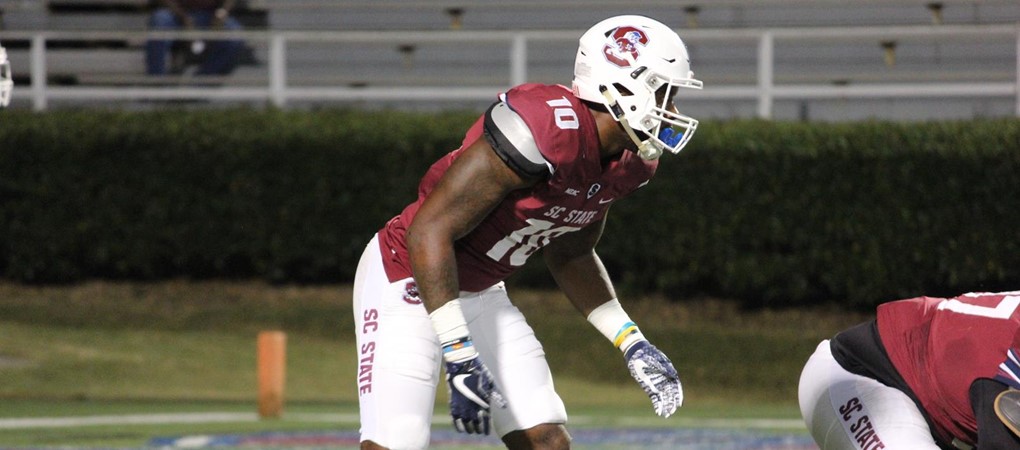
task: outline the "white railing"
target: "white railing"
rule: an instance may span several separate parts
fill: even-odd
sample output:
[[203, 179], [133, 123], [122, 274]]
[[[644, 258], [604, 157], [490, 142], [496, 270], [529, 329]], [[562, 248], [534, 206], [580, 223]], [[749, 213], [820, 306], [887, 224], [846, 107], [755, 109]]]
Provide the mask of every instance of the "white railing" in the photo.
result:
[[[49, 100], [66, 99], [82, 100], [211, 99], [265, 101], [279, 107], [286, 107], [288, 102], [305, 100], [348, 101], [414, 101], [487, 100], [497, 91], [528, 80], [528, 46], [546, 41], [570, 42], [577, 40], [581, 30], [559, 31], [424, 31], [420, 32], [244, 31], [226, 33], [206, 32], [82, 31], [0, 31], [0, 42], [11, 40], [30, 40], [30, 86], [15, 88], [14, 99], [29, 97], [35, 110], [46, 110]], [[833, 28], [721, 29], [683, 29], [683, 36], [689, 44], [714, 42], [757, 43], [757, 83], [747, 85], [711, 85], [702, 91], [685, 94], [690, 99], [751, 100], [757, 102], [757, 116], [770, 119], [775, 101], [780, 99], [981, 97], [1014, 98], [1016, 115], [1020, 118], [1020, 24]], [[914, 38], [965, 39], [987, 39], [1012, 37], [1016, 43], [1014, 80], [923, 83], [911, 82], [835, 85], [831, 83], [801, 84], [778, 84], [774, 82], [776, 42]], [[265, 85], [254, 87], [237, 86], [201, 87], [130, 87], [50, 86], [47, 82], [47, 40], [126, 40], [139, 42], [149, 38], [182, 38], [189, 39], [234, 38], [266, 43], [268, 71]], [[288, 44], [316, 42], [349, 44], [378, 43], [505, 43], [510, 46], [507, 85], [486, 87], [428, 86], [355, 87], [343, 86], [297, 86], [288, 84]]]

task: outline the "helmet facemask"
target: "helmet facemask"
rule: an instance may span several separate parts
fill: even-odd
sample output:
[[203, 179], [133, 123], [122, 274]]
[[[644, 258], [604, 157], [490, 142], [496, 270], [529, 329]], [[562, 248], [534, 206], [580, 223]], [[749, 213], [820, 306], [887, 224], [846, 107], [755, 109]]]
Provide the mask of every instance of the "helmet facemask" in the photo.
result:
[[675, 99], [681, 88], [701, 89], [702, 82], [693, 78], [693, 72], [683, 79], [669, 79], [642, 66], [630, 74], [650, 95], [635, 95], [623, 86], [616, 83], [602, 90], [606, 105], [628, 133], [637, 146], [637, 152], [645, 160], [656, 160], [666, 149], [675, 155], [690, 141], [698, 125], [698, 120], [679, 113], [675, 105]]

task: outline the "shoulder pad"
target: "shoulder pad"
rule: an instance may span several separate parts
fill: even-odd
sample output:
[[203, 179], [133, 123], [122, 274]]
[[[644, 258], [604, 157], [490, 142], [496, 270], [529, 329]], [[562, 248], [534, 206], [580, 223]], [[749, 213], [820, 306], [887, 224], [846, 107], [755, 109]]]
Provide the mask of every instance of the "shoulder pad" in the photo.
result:
[[530, 129], [522, 118], [503, 101], [498, 101], [485, 114], [484, 132], [489, 143], [504, 162], [520, 175], [532, 178], [537, 177], [548, 177], [553, 171], [553, 167], [545, 158], [540, 151]]

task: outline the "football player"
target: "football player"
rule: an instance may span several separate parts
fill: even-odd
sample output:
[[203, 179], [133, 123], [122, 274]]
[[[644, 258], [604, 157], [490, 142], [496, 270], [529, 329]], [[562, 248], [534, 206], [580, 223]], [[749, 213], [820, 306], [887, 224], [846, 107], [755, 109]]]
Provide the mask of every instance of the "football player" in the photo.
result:
[[354, 306], [359, 359], [358, 381], [362, 448], [425, 448], [429, 443], [433, 404], [441, 365], [445, 365], [453, 423], [460, 432], [488, 434], [491, 426], [509, 448], [570, 448], [564, 405], [555, 390], [543, 349], [520, 311], [512, 304], [502, 281], [540, 249], [555, 280], [578, 311], [622, 353], [632, 375], [649, 396], [656, 414], [667, 418], [683, 403], [678, 373], [666, 355], [650, 344], [622, 307], [596, 251], [610, 205], [649, 182], [663, 152], [678, 153], [689, 141], [699, 122], [678, 112], [674, 97], [681, 89], [700, 89], [703, 83], [693, 78], [685, 45], [674, 30], [643, 16], [617, 16], [598, 23], [581, 36], [575, 62], [573, 87], [527, 83], [504, 92], [466, 133], [462, 146], [434, 163], [420, 182], [419, 198], [386, 224], [367, 245], [355, 277]]
[[9, 105], [13, 88], [12, 72], [5, 48], [0, 44], [0, 108], [3, 108]]
[[[822, 450], [879, 449], [893, 450], [958, 449], [1020, 449], [1020, 439], [1010, 430], [1015, 427], [1016, 414], [1004, 414], [1001, 421], [996, 410], [996, 401], [1017, 401], [1011, 396], [999, 396], [1020, 387], [1020, 291], [1001, 293], [970, 293], [951, 298], [918, 297], [879, 305], [875, 319], [838, 333], [832, 339], [823, 341], [808, 361], [800, 377], [799, 402], [807, 427]], [[1009, 412], [1017, 410], [1015, 404], [1003, 404]]]

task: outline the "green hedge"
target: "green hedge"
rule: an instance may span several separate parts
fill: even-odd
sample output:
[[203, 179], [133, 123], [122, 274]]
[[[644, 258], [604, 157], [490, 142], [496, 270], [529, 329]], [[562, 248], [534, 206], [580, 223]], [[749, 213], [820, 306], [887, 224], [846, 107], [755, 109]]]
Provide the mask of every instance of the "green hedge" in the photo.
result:
[[[129, 279], [261, 277], [277, 282], [350, 282], [362, 248], [374, 231], [415, 197], [418, 178], [435, 158], [459, 145], [464, 129], [476, 118], [474, 113], [423, 114], [345, 110], [291, 111], [225, 110], [3, 112], [0, 121], [0, 272], [7, 279], [36, 283], [71, 282], [91, 278]], [[751, 121], [703, 123], [690, 147], [678, 156], [665, 156], [655, 181], [614, 208], [599, 252], [622, 289], [670, 296], [717, 295], [742, 299], [748, 306], [791, 305], [834, 300], [861, 307], [905, 295], [1020, 288], [1020, 179], [1020, 120], [986, 120], [973, 122], [812, 124]], [[513, 282], [527, 284], [550, 284], [538, 260]]]
[[201, 278], [264, 276], [277, 281], [321, 281], [350, 279], [362, 249], [376, 227], [415, 196], [416, 178], [429, 161], [458, 144], [466, 116], [409, 117], [341, 111], [311, 113], [235, 111], [103, 112], [90, 111], [3, 115], [0, 121], [0, 215], [0, 269], [5, 277], [32, 282], [61, 282], [93, 277], [144, 279], [184, 276]]
[[707, 292], [744, 299], [748, 304], [798, 304], [813, 300], [838, 299], [863, 307], [902, 296], [1020, 288], [1020, 208], [1020, 120], [922, 124], [862, 123], [835, 125], [758, 122], [706, 124], [680, 158], [666, 161], [655, 181], [630, 204], [621, 202], [608, 232], [615, 237], [630, 232], [633, 238], [619, 243], [606, 242], [602, 250], [615, 269], [641, 268], [622, 272], [628, 284], [665, 292]]

